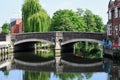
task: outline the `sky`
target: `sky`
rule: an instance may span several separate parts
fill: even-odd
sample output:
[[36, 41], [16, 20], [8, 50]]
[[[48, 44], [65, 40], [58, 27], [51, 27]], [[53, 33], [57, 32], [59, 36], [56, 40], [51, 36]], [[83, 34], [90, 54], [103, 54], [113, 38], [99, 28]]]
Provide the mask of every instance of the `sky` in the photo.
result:
[[[77, 8], [88, 9], [92, 11], [93, 13], [98, 15], [103, 19], [103, 23], [106, 24], [107, 22], [107, 11], [109, 0], [40, 0], [40, 3], [42, 6], [47, 12], [50, 16], [51, 18], [53, 15], [53, 13], [60, 9], [71, 9], [75, 11], [76, 11]], [[10, 19], [15, 18], [21, 18], [21, 13], [22, 13], [21, 11], [22, 5], [24, 1], [25, 0], [0, 0], [0, 11], [1, 9], [0, 14], [0, 27], [6, 22], [10, 23]]]

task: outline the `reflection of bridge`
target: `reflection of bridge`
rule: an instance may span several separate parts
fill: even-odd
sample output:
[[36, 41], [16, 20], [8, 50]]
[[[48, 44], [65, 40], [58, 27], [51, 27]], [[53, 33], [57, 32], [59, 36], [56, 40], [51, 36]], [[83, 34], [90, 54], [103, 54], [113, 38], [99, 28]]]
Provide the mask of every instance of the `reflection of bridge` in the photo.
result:
[[[34, 62], [32, 65], [32, 63], [28, 63], [15, 60], [16, 63], [12, 65], [14, 66], [11, 68], [15, 69], [13, 68], [20, 69], [21, 69], [29, 71], [36, 71], [51, 72], [56, 72], [60, 73], [67, 72], [107, 72], [107, 66], [108, 66], [106, 63], [106, 68], [104, 69], [102, 69], [102, 64], [97, 65], [93, 66], [80, 66], [81, 64], [74, 65], [75, 64], [71, 65], [72, 63], [69, 64], [69, 63], [63, 61], [61, 66], [56, 67], [56, 64], [55, 66], [54, 61], [43, 62], [43, 64], [41, 63], [37, 63], [37, 67]], [[86, 64], [82, 64], [83, 65], [88, 65]]]

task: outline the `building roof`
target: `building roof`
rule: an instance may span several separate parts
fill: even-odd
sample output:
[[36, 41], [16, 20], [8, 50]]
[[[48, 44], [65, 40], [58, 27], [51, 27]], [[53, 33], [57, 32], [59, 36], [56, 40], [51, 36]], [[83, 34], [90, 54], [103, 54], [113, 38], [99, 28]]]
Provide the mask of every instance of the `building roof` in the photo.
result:
[[12, 19], [10, 25], [10, 26], [14, 26], [13, 25], [22, 23], [22, 19]]

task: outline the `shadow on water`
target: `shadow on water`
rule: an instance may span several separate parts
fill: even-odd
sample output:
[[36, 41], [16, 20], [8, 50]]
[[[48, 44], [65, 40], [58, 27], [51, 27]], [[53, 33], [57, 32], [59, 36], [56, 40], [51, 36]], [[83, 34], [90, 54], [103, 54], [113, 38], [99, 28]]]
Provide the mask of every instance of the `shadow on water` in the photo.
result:
[[[45, 57], [39, 56], [41, 53], [38, 52], [38, 53], [35, 53], [35, 51], [30, 51], [30, 52], [16, 52], [16, 53], [14, 53], [14, 58], [18, 60], [25, 61], [25, 62], [44, 62], [45, 61], [53, 60], [54, 58], [53, 56], [47, 57], [46, 59]], [[48, 52], [47, 54], [49, 54]], [[40, 54], [38, 55], [38, 54]], [[45, 53], [44, 53], [45, 54]]]
[[76, 54], [70, 53], [62, 53], [62, 59], [67, 61], [75, 63], [81, 64], [85, 63], [83, 64], [92, 63], [101, 62], [102, 60], [102, 58], [95, 58], [91, 59], [87, 58], [83, 58], [75, 55]]

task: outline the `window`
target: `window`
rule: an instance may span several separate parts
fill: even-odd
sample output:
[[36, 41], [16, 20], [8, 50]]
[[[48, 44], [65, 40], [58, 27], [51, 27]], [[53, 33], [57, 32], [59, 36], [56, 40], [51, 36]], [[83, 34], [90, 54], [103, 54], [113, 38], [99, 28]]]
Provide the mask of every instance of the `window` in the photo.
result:
[[118, 18], [118, 7], [116, 7], [115, 10], [115, 18]]
[[120, 30], [120, 23], [119, 25], [119, 32]]
[[115, 26], [115, 34], [118, 35], [118, 26]]
[[120, 36], [119, 39], [119, 44], [118, 44], [120, 47]]
[[112, 35], [111, 32], [111, 24], [108, 24], [107, 33], [107, 35]]
[[120, 18], [120, 7], [118, 10], [118, 15]]
[[111, 10], [109, 10], [108, 13], [108, 18], [110, 21], [111, 17]]

